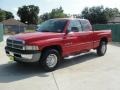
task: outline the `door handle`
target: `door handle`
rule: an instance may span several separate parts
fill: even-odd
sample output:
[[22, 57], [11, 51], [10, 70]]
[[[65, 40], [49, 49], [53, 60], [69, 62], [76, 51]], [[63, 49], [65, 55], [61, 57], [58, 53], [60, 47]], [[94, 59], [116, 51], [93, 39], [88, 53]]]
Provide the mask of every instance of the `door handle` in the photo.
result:
[[76, 36], [70, 35], [68, 36], [70, 37], [74, 37]]

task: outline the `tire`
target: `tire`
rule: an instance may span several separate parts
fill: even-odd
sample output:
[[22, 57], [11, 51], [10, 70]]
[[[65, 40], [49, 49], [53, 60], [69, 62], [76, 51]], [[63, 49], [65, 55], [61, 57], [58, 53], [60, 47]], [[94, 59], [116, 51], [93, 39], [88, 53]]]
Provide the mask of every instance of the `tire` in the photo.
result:
[[42, 53], [40, 61], [41, 66], [42, 66], [45, 71], [51, 71], [55, 70], [58, 66], [60, 62], [61, 56], [59, 52], [57, 50], [53, 49], [48, 49], [43, 52]]
[[97, 49], [97, 55], [100, 56], [104, 56], [106, 52], [107, 48], [107, 43], [105, 41], [101, 41], [99, 47]]

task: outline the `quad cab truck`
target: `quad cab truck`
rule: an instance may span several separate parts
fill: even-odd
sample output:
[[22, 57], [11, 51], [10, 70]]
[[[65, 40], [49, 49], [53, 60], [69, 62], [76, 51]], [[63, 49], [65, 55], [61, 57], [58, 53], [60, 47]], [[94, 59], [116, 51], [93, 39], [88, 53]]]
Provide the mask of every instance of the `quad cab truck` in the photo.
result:
[[6, 39], [6, 45], [5, 49], [6, 53], [10, 58], [11, 59], [19, 63], [23, 63], [38, 62], [40, 63], [44, 70], [49, 71], [55, 70], [58, 65], [59, 65], [63, 58], [68, 56], [90, 51], [92, 49], [96, 50], [98, 56], [102, 56], [105, 55], [107, 49], [107, 45], [110, 40], [111, 42], [111, 30], [103, 30], [97, 31], [93, 30], [91, 25], [89, 21], [85, 19], [66, 18], [61, 18], [57, 19], [51, 19], [46, 21], [39, 25], [39, 26], [36, 32], [30, 33], [23, 33], [12, 36]]

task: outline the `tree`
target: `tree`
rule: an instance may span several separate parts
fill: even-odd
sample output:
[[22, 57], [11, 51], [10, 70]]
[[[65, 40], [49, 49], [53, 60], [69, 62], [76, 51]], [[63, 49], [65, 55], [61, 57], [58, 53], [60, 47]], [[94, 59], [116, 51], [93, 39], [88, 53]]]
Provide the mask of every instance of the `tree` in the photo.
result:
[[42, 22], [49, 19], [58, 18], [63, 18], [67, 17], [67, 14], [65, 14], [63, 9], [61, 8], [63, 7], [58, 7], [60, 8], [51, 9], [53, 10], [49, 13], [44, 13], [44, 14], [40, 16], [40, 22]]
[[105, 12], [103, 6], [100, 6], [96, 7], [92, 7], [90, 8], [86, 7], [82, 12], [82, 17], [84, 17], [84, 18], [89, 20], [92, 24], [98, 24], [96, 23], [102, 24], [103, 23], [107, 23], [107, 20]]
[[39, 19], [40, 19], [40, 23], [49, 19], [50, 19], [50, 13], [43, 13], [45, 14], [41, 15]]
[[13, 14], [11, 12], [0, 9], [0, 22], [7, 19], [14, 18]]
[[87, 19], [90, 20], [91, 23], [93, 24], [97, 24], [98, 23], [99, 24], [103, 24], [108, 22], [106, 21], [108, 21], [116, 16], [118, 16], [120, 13], [118, 9], [116, 8], [105, 8], [105, 10], [103, 6], [99, 6], [97, 7], [92, 7], [90, 8], [86, 7], [82, 12], [82, 17]]
[[0, 9], [0, 22], [4, 20], [5, 20], [5, 12], [4, 11]]
[[115, 16], [119, 16], [120, 14], [119, 10], [116, 8], [111, 9], [113, 8], [105, 8], [105, 11], [104, 9], [106, 16], [107, 20], [109, 20], [115, 17]]
[[29, 6], [25, 6], [19, 7], [17, 14], [20, 18], [21, 22], [29, 24], [37, 24], [38, 22], [38, 21], [39, 7], [37, 6], [31, 5], [27, 5]]
[[80, 14], [73, 14], [72, 16], [75, 18], [81, 18]]
[[5, 11], [6, 17], [5, 15], [5, 19], [15, 18], [14, 17], [14, 16], [11, 12], [7, 11]]
[[62, 7], [58, 7], [60, 8], [52, 9], [52, 10], [50, 14], [50, 18], [52, 19], [53, 18], [64, 18], [65, 17], [64, 10], [63, 11]]

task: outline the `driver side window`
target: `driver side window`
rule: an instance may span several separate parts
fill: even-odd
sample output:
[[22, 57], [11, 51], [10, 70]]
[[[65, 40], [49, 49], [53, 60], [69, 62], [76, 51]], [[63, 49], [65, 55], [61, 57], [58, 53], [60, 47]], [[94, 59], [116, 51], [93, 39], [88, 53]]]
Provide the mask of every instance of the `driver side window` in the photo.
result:
[[82, 31], [82, 28], [80, 22], [77, 20], [71, 20], [68, 26], [68, 30], [67, 28], [68, 32], [77, 32]]

